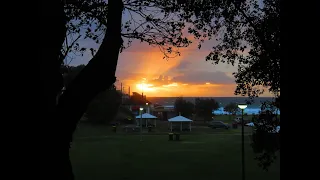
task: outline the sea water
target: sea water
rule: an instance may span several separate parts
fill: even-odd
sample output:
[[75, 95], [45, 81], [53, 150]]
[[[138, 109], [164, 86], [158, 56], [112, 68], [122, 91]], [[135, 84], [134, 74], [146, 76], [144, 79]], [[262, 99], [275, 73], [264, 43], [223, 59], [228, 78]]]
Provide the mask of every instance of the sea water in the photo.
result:
[[[259, 114], [261, 110], [261, 108], [253, 107], [249, 108], [251, 107], [247, 107], [244, 111], [244, 113], [250, 115]], [[223, 109], [225, 108], [221, 107], [217, 110], [213, 111], [213, 114], [217, 115], [228, 114], [230, 113], [224, 111]], [[241, 111], [240, 111], [236, 113], [238, 114], [236, 115], [241, 115]], [[278, 109], [277, 114], [280, 114], [280, 112]]]

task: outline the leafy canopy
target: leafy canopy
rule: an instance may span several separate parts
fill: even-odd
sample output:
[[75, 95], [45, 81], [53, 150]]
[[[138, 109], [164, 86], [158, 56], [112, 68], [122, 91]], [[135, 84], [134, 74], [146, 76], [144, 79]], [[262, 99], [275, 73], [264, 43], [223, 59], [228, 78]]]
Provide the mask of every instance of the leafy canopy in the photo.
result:
[[195, 101], [195, 105], [196, 113], [199, 117], [203, 117], [206, 120], [210, 120], [212, 117], [212, 111], [217, 110], [219, 108], [219, 104], [215, 99], [209, 98], [196, 98]]
[[231, 103], [227, 104], [224, 108], [224, 112], [225, 111], [231, 114], [236, 114], [239, 110], [239, 109], [236, 103]]
[[180, 14], [182, 18], [194, 25], [193, 28], [189, 28], [189, 32], [193, 34], [196, 38], [200, 40], [199, 48], [201, 48], [201, 43], [205, 40], [215, 40], [217, 45], [214, 45], [211, 52], [206, 58], [207, 61], [212, 61], [213, 64], [226, 63], [238, 66], [238, 72], [234, 73], [237, 85], [235, 92], [236, 95], [240, 95], [254, 97], [261, 95], [264, 91], [263, 87], [278, 96], [280, 95], [280, 4], [280, 0], [264, 0], [260, 1], [256, 0], [197, 0], [193, 1], [186, 1], [183, 7], [184, 13]]
[[174, 104], [174, 108], [177, 115], [179, 115], [181, 113], [182, 116], [187, 117], [191, 117], [193, 113], [194, 109], [194, 104], [192, 102], [186, 101], [186, 100], [182, 98], [184, 97], [180, 97], [176, 99]]
[[[177, 1], [170, 0], [166, 1], [148, 0], [123, 0], [124, 6], [124, 13], [128, 18], [123, 17], [122, 30], [121, 34], [124, 41], [121, 50], [130, 47], [133, 40], [138, 40], [141, 42], [145, 42], [152, 46], [157, 47], [164, 53], [164, 58], [180, 55], [179, 48], [188, 46], [191, 42], [183, 35], [182, 31], [185, 27], [185, 19], [180, 18], [178, 14], [183, 13]], [[71, 62], [76, 55], [82, 55], [88, 49], [85, 47], [80, 47], [79, 41], [85, 39], [89, 39], [98, 44], [100, 43], [105, 33], [107, 20], [108, 8], [108, 4], [106, 0], [80, 0], [74, 3], [70, 3], [66, 5], [65, 10], [68, 19], [67, 30], [67, 37], [61, 52], [61, 59], [64, 59], [64, 63], [67, 64]], [[88, 48], [93, 56], [97, 50], [92, 47]]]

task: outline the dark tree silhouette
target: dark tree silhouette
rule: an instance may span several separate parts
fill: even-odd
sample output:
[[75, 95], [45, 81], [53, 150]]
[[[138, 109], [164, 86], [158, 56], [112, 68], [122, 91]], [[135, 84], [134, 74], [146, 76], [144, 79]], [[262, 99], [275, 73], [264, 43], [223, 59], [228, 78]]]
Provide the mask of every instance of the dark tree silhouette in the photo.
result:
[[[179, 55], [178, 47], [185, 47], [191, 43], [187, 38], [183, 37], [182, 30], [186, 26], [185, 22], [189, 23], [189, 32], [194, 34], [202, 43], [205, 38], [220, 34], [223, 28], [226, 32], [222, 38], [222, 44], [217, 45], [207, 59], [217, 63], [226, 58], [228, 62], [233, 64], [238, 60], [239, 71], [235, 75], [238, 86], [235, 94], [247, 94], [251, 96], [258, 95], [261, 91], [255, 88], [261, 86], [269, 86], [271, 91], [277, 94], [280, 89], [279, 76], [279, 51], [280, 47], [279, 36], [279, 0], [264, 0], [264, 8], [260, 8], [252, 1], [215, 0], [201, 1], [173, 0], [163, 1], [147, 0], [143, 1], [129, 0], [108, 0], [108, 2], [101, 0], [49, 0], [40, 2], [40, 17], [45, 19], [39, 27], [43, 30], [46, 41], [45, 45], [40, 45], [39, 56], [40, 72], [41, 78], [39, 84], [39, 96], [42, 101], [40, 106], [43, 118], [49, 122], [55, 122], [50, 125], [55, 130], [48, 130], [44, 133], [50, 142], [48, 149], [60, 155], [47, 154], [47, 161], [56, 164], [52, 174], [56, 174], [56, 179], [73, 179], [72, 169], [69, 157], [69, 145], [78, 121], [86, 110], [91, 100], [101, 92], [111, 87], [116, 79], [115, 74], [118, 58], [120, 51], [130, 46], [132, 41], [136, 39], [158, 47], [164, 54], [164, 58], [169, 58], [170, 54]], [[65, 58], [71, 53], [82, 53], [86, 50], [76, 43], [80, 38], [89, 38], [100, 44], [99, 49], [89, 49], [92, 53], [92, 58], [79, 74], [69, 83], [63, 94], [59, 96], [64, 85], [61, 69], [61, 65], [69, 65]], [[124, 10], [130, 14], [131, 18], [127, 21], [122, 23], [122, 14]], [[245, 56], [237, 53], [249, 48], [249, 55]], [[86, 32], [78, 38], [81, 32]], [[69, 39], [72, 35], [75, 39]]]
[[[182, 30], [185, 26], [184, 21], [177, 21], [177, 14], [181, 14], [180, 9], [176, 1], [158, 1], [148, 0], [144, 1], [126, 0], [108, 0], [108, 2], [101, 0], [59, 0], [57, 1], [50, 0], [46, 1], [40, 1], [39, 14], [44, 21], [41, 21], [41, 29], [46, 32], [42, 35], [46, 37], [46, 45], [40, 45], [39, 55], [40, 72], [41, 78], [39, 84], [41, 93], [39, 95], [42, 101], [40, 107], [43, 113], [42, 118], [47, 122], [51, 122], [50, 126], [51, 132], [48, 128], [43, 135], [47, 138], [51, 145], [43, 149], [46, 160], [55, 166], [50, 173], [57, 179], [74, 179], [69, 156], [69, 145], [78, 122], [94, 97], [112, 86], [116, 79], [115, 74], [119, 52], [125, 48], [129, 47], [133, 39], [137, 39], [158, 47], [164, 54], [164, 58], [169, 58], [170, 54], [179, 55], [178, 48], [187, 46], [191, 43], [188, 39], [183, 37]], [[71, 53], [78, 52], [82, 53], [86, 50], [76, 43], [81, 38], [90, 38], [100, 44], [99, 50], [90, 49], [93, 57], [89, 62], [68, 84], [67, 88], [61, 93], [64, 86], [63, 77], [61, 71], [66, 70], [60, 65], [69, 65], [65, 58]], [[122, 14], [124, 10], [131, 14], [131, 18], [126, 22], [122, 23]], [[67, 39], [78, 34], [73, 40]], [[80, 35], [82, 31], [86, 34]]]
[[180, 97], [175, 100], [174, 108], [177, 115], [179, 115], [180, 112], [181, 114], [181, 115], [185, 117], [190, 118], [190, 116], [192, 116], [194, 109], [194, 104], [191, 102], [186, 101], [186, 100], [182, 98], [184, 97]]
[[64, 65], [61, 67], [63, 72], [62, 73], [64, 80], [64, 86], [67, 87], [81, 71], [82, 70], [84, 69], [85, 65], [73, 66]]
[[104, 124], [112, 122], [116, 116], [118, 112], [119, 108], [121, 104], [121, 92], [117, 91], [114, 86], [98, 94], [90, 103], [86, 111], [88, 122], [96, 124]]
[[224, 112], [225, 111], [231, 114], [236, 114], [239, 110], [238, 105], [235, 103], [231, 103], [227, 104], [224, 108]]
[[[235, 91], [235, 95], [240, 95], [254, 97], [258, 96], [264, 92], [262, 87], [270, 88], [268, 90], [279, 97], [280, 87], [280, 0], [263, 0], [261, 5], [257, 0], [197, 0], [193, 1], [185, 1], [184, 8], [187, 12], [181, 15], [193, 24], [195, 28], [189, 28], [190, 33], [200, 40], [199, 48], [201, 48], [201, 44], [204, 40], [216, 38], [217, 45], [214, 45], [211, 52], [206, 58], [207, 61], [211, 61], [215, 64], [221, 63], [229, 63], [238, 66], [238, 72], [234, 73], [236, 79], [237, 87]], [[198, 18], [190, 18], [195, 16]]]
[[[212, 50], [206, 58], [206, 61], [212, 61], [213, 64], [226, 63], [238, 66], [238, 72], [233, 73], [236, 80], [237, 86], [235, 93], [236, 95], [249, 96], [251, 100], [247, 103], [251, 103], [254, 98], [264, 93], [265, 87], [277, 97], [275, 105], [280, 109], [280, 16], [280, 0], [262, 0], [262, 4], [255, 0], [196, 0], [194, 1], [185, 1], [183, 6], [186, 11], [183, 17], [193, 24], [195, 28], [190, 28], [188, 31], [201, 41], [198, 47], [201, 48], [201, 43], [205, 40], [215, 38], [217, 45], [214, 45]], [[263, 136], [256, 136], [255, 143], [264, 143]], [[272, 159], [270, 153], [266, 153], [264, 157], [259, 159]], [[257, 132], [261, 130], [261, 128], [257, 128]], [[190, 18], [195, 16], [198, 18]], [[269, 164], [261, 162], [263, 164]]]
[[196, 98], [195, 101], [195, 108], [197, 116], [204, 118], [204, 121], [208, 121], [212, 120], [212, 111], [217, 110], [219, 107], [219, 103], [215, 100], [211, 98], [207, 98], [202, 99], [200, 98]]
[[278, 132], [275, 131], [277, 126], [280, 126], [280, 122], [277, 116], [276, 112], [278, 108], [274, 106], [274, 102], [267, 101], [262, 103], [261, 112], [258, 117], [258, 121], [254, 122], [255, 130], [252, 135], [252, 141], [251, 145], [255, 153], [257, 153], [256, 160], [258, 160], [258, 165], [267, 171], [271, 164], [273, 163], [277, 156], [277, 153], [280, 152], [280, 131]]

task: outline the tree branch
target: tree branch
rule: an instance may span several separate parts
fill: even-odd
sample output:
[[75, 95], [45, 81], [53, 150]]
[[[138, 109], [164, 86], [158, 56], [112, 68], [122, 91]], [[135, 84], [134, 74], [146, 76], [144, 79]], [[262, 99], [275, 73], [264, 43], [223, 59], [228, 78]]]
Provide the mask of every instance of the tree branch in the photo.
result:
[[80, 39], [81, 35], [80, 35], [74, 40], [73, 41], [71, 44], [71, 45], [68, 46], [67, 38], [69, 37], [66, 37], [66, 47], [67, 45], [66, 49], [62, 55], [61, 59], [64, 60], [68, 54], [69, 50], [73, 47], [76, 42]]
[[242, 4], [236, 4], [236, 3], [232, 1], [233, 4], [238, 11], [239, 11], [249, 24], [254, 30], [255, 31], [264, 50], [266, 51], [268, 47], [267, 48], [267, 43], [266, 43], [262, 33], [261, 34], [261, 30], [260, 32], [252, 21], [250, 17], [248, 17], [246, 13], [242, 10], [240, 6]]

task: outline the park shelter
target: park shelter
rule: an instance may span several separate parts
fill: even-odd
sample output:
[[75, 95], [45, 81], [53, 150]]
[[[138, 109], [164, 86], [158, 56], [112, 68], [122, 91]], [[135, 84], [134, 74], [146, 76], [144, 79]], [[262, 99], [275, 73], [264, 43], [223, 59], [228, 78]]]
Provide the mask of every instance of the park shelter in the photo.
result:
[[[144, 123], [142, 123], [143, 121], [145, 122], [145, 126], [146, 128], [148, 125], [149, 120], [153, 119], [151, 120], [153, 120], [153, 124], [156, 128], [156, 121], [157, 117], [152, 115], [148, 113], [144, 113], [144, 114], [136, 116], [137, 122], [141, 122], [143, 125]], [[140, 125], [140, 123], [138, 124]]]
[[189, 119], [180, 115], [169, 119], [168, 118], [168, 123], [169, 121], [171, 132], [172, 130], [172, 124], [175, 123], [179, 123], [180, 125], [180, 129], [182, 132], [183, 123], [188, 123], [189, 125], [189, 131], [191, 131], [191, 124], [192, 120]]

